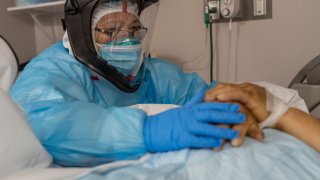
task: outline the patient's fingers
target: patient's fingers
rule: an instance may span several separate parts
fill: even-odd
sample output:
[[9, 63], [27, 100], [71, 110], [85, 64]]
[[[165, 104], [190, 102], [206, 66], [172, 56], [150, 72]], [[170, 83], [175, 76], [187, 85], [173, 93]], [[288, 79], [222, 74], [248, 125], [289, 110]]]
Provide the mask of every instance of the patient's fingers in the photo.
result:
[[251, 103], [251, 101], [259, 99], [263, 99], [265, 96], [265, 89], [262, 87], [250, 83], [234, 84], [220, 83], [214, 88], [213, 88], [206, 93], [205, 98], [206, 101], [214, 101], [218, 100], [223, 101], [229, 101], [234, 100], [241, 101], [241, 103], [247, 104], [249, 100]]
[[239, 133], [239, 135], [237, 139], [232, 139], [231, 141], [231, 145], [236, 147], [241, 145], [243, 143], [246, 136], [249, 136], [257, 140], [263, 140], [263, 136], [262, 132], [258, 126], [258, 122], [255, 118], [247, 108], [243, 106], [241, 106], [240, 111], [244, 113], [247, 117], [243, 124], [233, 126], [233, 130], [237, 130]]
[[252, 138], [259, 141], [263, 141], [264, 137], [264, 135], [262, 129], [259, 128], [258, 124], [251, 124], [249, 127], [247, 135]]
[[266, 92], [264, 88], [253, 84], [248, 83], [238, 84], [231, 84], [221, 83], [212, 89], [207, 92], [204, 99], [206, 101], [222, 101], [226, 102], [235, 101], [240, 102], [246, 106], [260, 121], [264, 120], [268, 115], [268, 113], [266, 109]]
[[231, 140], [232, 147], [233, 146], [237, 147], [240, 146], [244, 141], [246, 136], [248, 136], [256, 140], [261, 141], [262, 141], [264, 137], [263, 134], [262, 130], [258, 127], [257, 123], [255, 123], [251, 120], [247, 120], [246, 122], [241, 125], [237, 125], [233, 127], [233, 130], [237, 130], [239, 131], [239, 135], [237, 139], [235, 139]]
[[217, 101], [217, 96], [227, 89], [229, 87], [228, 84], [224, 83], [219, 83], [218, 85], [208, 91], [207, 92], [205, 95], [204, 100], [208, 102], [213, 101]]
[[239, 135], [238, 138], [231, 140], [231, 145], [234, 146], [238, 147], [239, 146], [243, 143], [244, 140], [248, 130], [248, 121], [246, 120], [243, 124], [239, 125], [235, 125], [232, 129], [237, 130], [239, 131]]
[[234, 84], [219, 83], [215, 88], [214, 88], [208, 91], [205, 96], [205, 101], [239, 101], [244, 104], [246, 104], [248, 100], [248, 93], [244, 91], [246, 90], [238, 85]]
[[[221, 151], [223, 149], [225, 142], [225, 140], [222, 140], [222, 143], [220, 147], [215, 148], [211, 149], [216, 152]], [[221, 124], [216, 126], [222, 127], [229, 128], [232, 127], [230, 125], [226, 125]]]
[[258, 126], [256, 123], [250, 123], [248, 120], [247, 122], [241, 125], [234, 126], [233, 130], [238, 130], [239, 132], [239, 138], [235, 139], [234, 138], [231, 142], [232, 146], [238, 147], [239, 146], [243, 143], [246, 136], [248, 136], [254, 139], [259, 141], [263, 141], [264, 137], [263, 132]]
[[222, 143], [220, 147], [215, 148], [211, 149], [215, 152], [218, 152], [222, 150], [224, 146], [225, 142], [225, 140], [222, 140]]

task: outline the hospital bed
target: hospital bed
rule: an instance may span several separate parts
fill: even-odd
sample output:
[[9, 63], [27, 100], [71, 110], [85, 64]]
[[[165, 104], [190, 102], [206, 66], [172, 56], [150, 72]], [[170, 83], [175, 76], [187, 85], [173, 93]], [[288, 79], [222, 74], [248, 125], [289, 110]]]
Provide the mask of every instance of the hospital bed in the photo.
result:
[[294, 89], [298, 90], [300, 96], [304, 99], [310, 113], [312, 115], [319, 118], [320, 116], [320, 55], [318, 55], [303, 67], [292, 80], [288, 87]]
[[[0, 63], [0, 141], [0, 179], [30, 179], [34, 180], [39, 179], [198, 179], [246, 179], [320, 179], [320, 154], [299, 140], [287, 134], [274, 130], [265, 130], [265, 140], [260, 142], [247, 138], [241, 147], [233, 148], [227, 143], [222, 151], [216, 152], [209, 149], [202, 149], [184, 150], [165, 153], [151, 154], [147, 154], [136, 160], [114, 162], [91, 168], [85, 168], [61, 167], [54, 164], [50, 155], [42, 146], [26, 123], [22, 112], [16, 104], [12, 102], [7, 93], [17, 74], [18, 69], [14, 54], [6, 41], [0, 38], [0, 53], [3, 59]], [[295, 90], [292, 90], [264, 82], [260, 82], [256, 84], [264, 86], [275, 95], [287, 102], [292, 106], [299, 108], [306, 111], [306, 107], [303, 101]], [[173, 105], [136, 105], [131, 108], [140, 108], [151, 114], [159, 112], [176, 106]]]

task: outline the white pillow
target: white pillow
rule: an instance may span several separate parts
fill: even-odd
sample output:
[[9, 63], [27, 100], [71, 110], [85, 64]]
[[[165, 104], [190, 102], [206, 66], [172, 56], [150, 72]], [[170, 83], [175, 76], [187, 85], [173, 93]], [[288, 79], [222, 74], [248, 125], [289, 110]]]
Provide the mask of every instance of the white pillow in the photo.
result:
[[36, 167], [46, 167], [51, 164], [52, 160], [50, 156], [42, 146], [28, 125], [23, 117], [23, 115], [19, 108], [0, 87], [0, 179], [22, 169]]
[[4, 39], [0, 36], [0, 52], [1, 56], [0, 65], [0, 88], [1, 88], [7, 92], [11, 86], [15, 79], [17, 74], [18, 68], [18, 67], [15, 56], [10, 47]]

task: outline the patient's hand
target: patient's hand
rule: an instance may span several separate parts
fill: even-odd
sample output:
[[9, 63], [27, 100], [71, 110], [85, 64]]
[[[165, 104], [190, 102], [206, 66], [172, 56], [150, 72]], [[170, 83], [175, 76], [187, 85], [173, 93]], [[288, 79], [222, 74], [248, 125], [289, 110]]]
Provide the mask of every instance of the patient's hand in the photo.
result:
[[249, 83], [239, 84], [233, 84], [219, 83], [216, 87], [207, 92], [204, 100], [208, 102], [211, 101], [236, 102], [240, 103], [240, 111], [245, 114], [247, 118], [243, 124], [233, 126], [232, 129], [239, 131], [239, 137], [231, 141], [232, 146], [240, 146], [243, 142], [246, 135], [260, 141], [263, 140], [263, 131], [259, 128], [258, 123], [262, 121], [257, 120], [257, 116], [263, 120], [268, 116], [266, 109], [266, 98], [265, 89], [259, 86], [254, 85]]
[[266, 90], [262, 87], [250, 83], [234, 84], [220, 83], [214, 88], [213, 88], [206, 93], [204, 101], [221, 101], [226, 102], [235, 101], [240, 103], [247, 107], [258, 121], [261, 122], [266, 119], [269, 115], [269, 112], [267, 112], [266, 105]]
[[[271, 114], [267, 111], [266, 106], [267, 95], [266, 90], [262, 87], [252, 84], [248, 83], [240, 84], [225, 84], [221, 83], [214, 88], [207, 92], [204, 101], [235, 101], [240, 103], [244, 105], [249, 109], [259, 122], [263, 121]], [[290, 134], [296, 137], [305, 142], [319, 152], [320, 152], [320, 142], [318, 138], [313, 138], [319, 136], [320, 128], [320, 124], [318, 119], [313, 118], [309, 115], [298, 109], [290, 108], [280, 119], [274, 127], [275, 128]], [[242, 137], [240, 133], [239, 138]], [[246, 125], [246, 122], [242, 123]]]
[[240, 110], [246, 117], [246, 119], [243, 124], [235, 125], [231, 128], [234, 130], [238, 130], [239, 131], [239, 135], [237, 139], [235, 139], [231, 140], [232, 147], [233, 146], [240, 146], [244, 141], [245, 136], [248, 136], [257, 140], [262, 141], [264, 137], [263, 135], [263, 131], [259, 128], [258, 123], [258, 122], [251, 112], [244, 106], [242, 105], [240, 106]]
[[[237, 139], [235, 139], [231, 140], [231, 145], [237, 147], [241, 145], [244, 141], [245, 137], [248, 136], [255, 139], [259, 141], [262, 141], [264, 137], [263, 132], [259, 127], [258, 124], [258, 122], [249, 110], [244, 106], [240, 104], [240, 111], [246, 116], [246, 120], [241, 124], [232, 126], [230, 125], [226, 125], [220, 124], [216, 126], [218, 126], [228, 128], [232, 128], [233, 130], [237, 130], [239, 131], [239, 135]], [[223, 145], [221, 147], [212, 149], [215, 151], [218, 151], [222, 149], [223, 147]], [[223, 143], [224, 145], [225, 141], [223, 141]]]

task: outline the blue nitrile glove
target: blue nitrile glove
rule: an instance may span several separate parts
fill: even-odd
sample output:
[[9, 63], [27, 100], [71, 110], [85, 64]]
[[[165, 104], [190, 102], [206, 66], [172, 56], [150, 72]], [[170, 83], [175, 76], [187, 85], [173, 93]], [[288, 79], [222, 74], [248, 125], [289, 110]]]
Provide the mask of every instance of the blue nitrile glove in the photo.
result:
[[179, 150], [185, 148], [211, 148], [218, 147], [222, 144], [222, 139], [232, 139], [238, 137], [238, 132], [227, 128], [224, 128], [213, 125], [214, 123], [221, 124], [240, 124], [245, 120], [245, 116], [241, 113], [239, 111], [240, 106], [238, 104], [220, 103], [201, 103], [199, 104], [187, 103], [186, 106], [172, 109], [166, 111], [146, 118], [144, 125], [143, 134], [145, 145], [148, 152], [162, 152], [174, 150]]
[[184, 106], [190, 106], [198, 104], [203, 102], [204, 97], [206, 92], [206, 89], [205, 88], [201, 89], [194, 97], [191, 97], [193, 98], [189, 100]]

